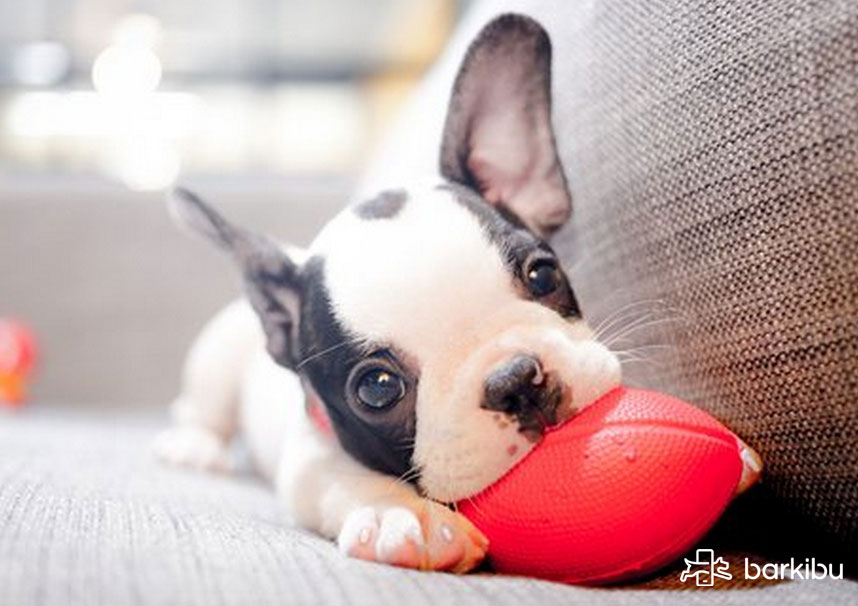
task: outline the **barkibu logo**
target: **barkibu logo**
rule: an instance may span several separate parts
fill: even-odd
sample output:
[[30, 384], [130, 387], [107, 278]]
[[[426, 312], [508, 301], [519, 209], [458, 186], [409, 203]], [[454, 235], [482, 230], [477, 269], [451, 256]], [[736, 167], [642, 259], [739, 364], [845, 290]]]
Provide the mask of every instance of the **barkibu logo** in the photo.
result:
[[817, 580], [826, 578], [837, 579], [843, 579], [843, 563], [840, 564], [838, 574], [834, 572], [834, 564], [825, 564], [821, 562], [817, 562], [815, 558], [805, 558], [804, 562], [796, 562], [794, 558], [790, 558], [790, 563], [769, 563], [762, 565], [750, 562], [745, 558], [745, 578], [750, 580], [762, 578], [783, 580], [790, 579], [813, 579]]
[[[826, 564], [819, 562], [814, 558], [805, 558], [803, 562], [790, 558], [790, 563], [775, 563], [759, 564], [751, 562], [745, 557], [744, 566], [744, 578], [748, 580], [764, 579], [769, 580], [843, 579], [843, 564], [841, 563], [835, 574], [835, 564]], [[681, 573], [680, 581], [684, 582], [693, 577], [698, 587], [710, 587], [714, 585], [715, 579], [732, 580], [733, 576], [729, 569], [729, 563], [722, 557], [715, 557], [714, 550], [710, 549], [697, 549], [695, 559], [684, 558], [686, 569]]]
[[[729, 564], [722, 556], [715, 559], [714, 550], [710, 549], [698, 549], [696, 552], [696, 557], [693, 561], [685, 557], [686, 570], [681, 573], [680, 582], [686, 582], [688, 578], [694, 577], [696, 585], [700, 587], [714, 586], [715, 578], [720, 578], [726, 580], [732, 580], [732, 575], [729, 571]], [[696, 568], [693, 572], [692, 568]]]

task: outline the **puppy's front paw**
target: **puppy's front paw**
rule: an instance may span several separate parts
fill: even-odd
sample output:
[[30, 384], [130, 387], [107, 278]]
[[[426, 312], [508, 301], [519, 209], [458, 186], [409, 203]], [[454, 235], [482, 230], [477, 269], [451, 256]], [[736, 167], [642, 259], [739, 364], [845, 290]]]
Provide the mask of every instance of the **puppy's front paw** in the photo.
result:
[[420, 498], [410, 505], [390, 504], [366, 507], [356, 510], [349, 514], [339, 534], [338, 543], [340, 551], [347, 555], [357, 558], [424, 570], [440, 570], [463, 573], [472, 569], [483, 560], [489, 542], [477, 528], [463, 516], [437, 503]]
[[220, 437], [213, 432], [202, 427], [189, 425], [179, 425], [164, 430], [157, 436], [152, 446], [153, 453], [161, 460], [172, 465], [222, 472], [228, 472], [231, 468], [227, 446]]

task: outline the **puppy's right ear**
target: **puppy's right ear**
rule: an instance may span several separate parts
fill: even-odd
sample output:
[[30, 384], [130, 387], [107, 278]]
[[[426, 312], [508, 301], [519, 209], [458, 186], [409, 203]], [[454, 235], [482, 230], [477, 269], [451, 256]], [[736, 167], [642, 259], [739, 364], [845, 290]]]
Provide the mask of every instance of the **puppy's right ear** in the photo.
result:
[[488, 202], [513, 214], [537, 235], [547, 237], [565, 223], [571, 213], [571, 199], [556, 146], [551, 119], [551, 44], [548, 34], [539, 23], [524, 15], [506, 14], [494, 19], [483, 28], [468, 50], [454, 84], [443, 134], [440, 162], [442, 175], [451, 181], [472, 187]]
[[300, 291], [299, 268], [279, 246], [266, 237], [248, 231], [232, 224], [192, 192], [182, 188], [175, 188], [168, 199], [169, 209], [178, 222], [205, 236], [216, 245], [230, 253], [242, 272], [245, 291], [252, 306], [260, 318], [266, 337], [268, 351], [275, 361], [288, 368], [294, 369], [298, 361], [297, 348], [297, 330], [300, 305]]

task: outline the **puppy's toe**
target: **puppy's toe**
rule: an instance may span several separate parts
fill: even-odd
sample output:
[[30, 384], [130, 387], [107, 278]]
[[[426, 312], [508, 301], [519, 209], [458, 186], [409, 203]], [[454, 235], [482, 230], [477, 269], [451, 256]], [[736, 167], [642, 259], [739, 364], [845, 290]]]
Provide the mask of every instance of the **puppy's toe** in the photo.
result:
[[422, 513], [422, 525], [426, 540], [427, 568], [434, 570], [443, 570], [458, 573], [464, 573], [474, 568], [484, 559], [488, 546], [488, 540], [466, 517], [439, 504], [430, 502]]
[[352, 512], [346, 519], [338, 538], [338, 545], [341, 552], [352, 557], [405, 567], [421, 568], [425, 552], [420, 521], [412, 511], [404, 507], [390, 506], [365, 507]]
[[425, 547], [420, 520], [411, 510], [403, 507], [392, 507], [383, 513], [375, 549], [376, 560], [382, 562], [404, 567], [417, 568], [423, 568]]
[[370, 560], [375, 560], [375, 545], [379, 530], [379, 521], [375, 507], [364, 507], [353, 512], [347, 516], [337, 540], [338, 547], [343, 554], [361, 559]]
[[352, 557], [405, 567], [427, 570], [439, 570], [463, 573], [477, 566], [485, 557], [488, 541], [465, 517], [437, 503], [424, 500], [417, 500], [407, 505], [384, 505], [358, 509], [348, 516], [338, 537], [339, 551]]
[[228, 472], [231, 468], [230, 460], [227, 447], [223, 440], [215, 433], [202, 427], [189, 426], [177, 426], [166, 429], [157, 436], [152, 446], [153, 453], [161, 460], [172, 465], [222, 472]]

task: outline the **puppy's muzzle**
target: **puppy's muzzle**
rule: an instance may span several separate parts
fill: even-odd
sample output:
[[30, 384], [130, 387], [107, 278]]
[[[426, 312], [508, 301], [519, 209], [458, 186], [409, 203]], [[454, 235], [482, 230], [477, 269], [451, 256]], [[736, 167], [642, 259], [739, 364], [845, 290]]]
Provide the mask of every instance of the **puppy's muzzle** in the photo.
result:
[[547, 428], [558, 423], [558, 414], [562, 393], [561, 385], [551, 376], [545, 373], [539, 360], [531, 355], [518, 354], [492, 370], [485, 382], [482, 408], [503, 413], [514, 417], [518, 422], [520, 431], [530, 438], [538, 439]]

